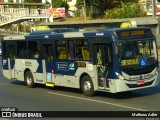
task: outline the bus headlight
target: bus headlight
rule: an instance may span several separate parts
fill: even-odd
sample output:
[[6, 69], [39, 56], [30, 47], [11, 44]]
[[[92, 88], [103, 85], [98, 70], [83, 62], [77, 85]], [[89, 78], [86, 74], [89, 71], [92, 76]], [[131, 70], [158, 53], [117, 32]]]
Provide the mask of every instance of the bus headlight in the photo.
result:
[[124, 80], [124, 77], [120, 74], [116, 72], [115, 72], [118, 78], [122, 80]]

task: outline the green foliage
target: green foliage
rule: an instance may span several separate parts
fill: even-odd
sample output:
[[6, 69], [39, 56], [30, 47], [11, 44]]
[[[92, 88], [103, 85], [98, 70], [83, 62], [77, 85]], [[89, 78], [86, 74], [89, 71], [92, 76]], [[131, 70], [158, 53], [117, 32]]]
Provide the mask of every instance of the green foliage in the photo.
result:
[[105, 18], [110, 18], [114, 19], [119, 18], [120, 15], [121, 17], [121, 9], [117, 8], [113, 8], [113, 9], [106, 11], [106, 14]]
[[140, 1], [138, 0], [121, 0], [125, 3], [130, 2], [134, 3], [132, 2], [138, 3]]
[[129, 2], [127, 3], [122, 5], [122, 8], [117, 8], [111, 9], [107, 11], [106, 10], [106, 14], [105, 18], [115, 18], [113, 19], [120, 18], [126, 18], [141, 17], [146, 16], [146, 14], [144, 10], [140, 4], [138, 3], [133, 2], [135, 3], [133, 3]]
[[[85, 0], [86, 2], [86, 10], [87, 16], [91, 17], [92, 16], [94, 18], [100, 18], [101, 16], [105, 16], [105, 18], [127, 18], [138, 17], [145, 16], [146, 14], [144, 10], [143, 10], [141, 6], [138, 2], [140, 0]], [[81, 12], [84, 5], [84, 0], [77, 0], [77, 4], [76, 6], [78, 9], [78, 13], [80, 10]], [[95, 13], [93, 14], [92, 8], [96, 8], [99, 12], [100, 13]], [[80, 15], [83, 13], [79, 14]]]
[[104, 0], [89, 0], [91, 6], [99, 7], [103, 8], [104, 6]]
[[19, 31], [22, 32], [23, 30], [23, 25], [22, 24], [18, 24]]
[[62, 0], [52, 0], [52, 7], [54, 8], [61, 7], [65, 7], [66, 10], [70, 9], [69, 8], [69, 6], [66, 1]]

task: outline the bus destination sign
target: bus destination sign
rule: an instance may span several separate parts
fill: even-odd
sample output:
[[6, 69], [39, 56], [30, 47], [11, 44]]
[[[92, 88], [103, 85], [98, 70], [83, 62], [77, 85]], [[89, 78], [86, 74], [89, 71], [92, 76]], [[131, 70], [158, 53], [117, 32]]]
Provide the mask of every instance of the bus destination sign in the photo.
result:
[[117, 36], [121, 38], [135, 37], [142, 37], [151, 35], [151, 31], [147, 30], [140, 29], [136, 30], [131, 30], [125, 31], [127, 30], [123, 31], [119, 31], [117, 32]]
[[137, 31], [133, 30], [135, 31], [123, 31], [121, 32], [121, 36], [125, 37], [126, 35], [126, 37], [129, 36], [135, 36], [144, 35], [145, 31], [144, 33], [144, 30], [135, 30]]

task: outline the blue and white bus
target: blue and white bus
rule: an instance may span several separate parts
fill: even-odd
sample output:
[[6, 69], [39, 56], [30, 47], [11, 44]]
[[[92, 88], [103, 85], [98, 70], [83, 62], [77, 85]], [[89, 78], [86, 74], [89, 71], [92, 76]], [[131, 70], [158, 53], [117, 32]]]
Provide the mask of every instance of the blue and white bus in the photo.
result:
[[[156, 46], [156, 39], [150, 28], [142, 27], [138, 27], [136, 28], [125, 28], [107, 29], [95, 31], [73, 32], [58, 33], [54, 33], [50, 30], [46, 32], [41, 31], [22, 36], [8, 36], [4, 37], [2, 41], [3, 53], [2, 57], [3, 75], [10, 79], [24, 81], [28, 87], [33, 87], [37, 84], [44, 84], [47, 86], [61, 86], [81, 89], [84, 94], [88, 96], [92, 96], [96, 91], [100, 91], [114, 93], [142, 89], [156, 86], [159, 82], [158, 77], [158, 58]], [[127, 52], [130, 49], [129, 56]]]

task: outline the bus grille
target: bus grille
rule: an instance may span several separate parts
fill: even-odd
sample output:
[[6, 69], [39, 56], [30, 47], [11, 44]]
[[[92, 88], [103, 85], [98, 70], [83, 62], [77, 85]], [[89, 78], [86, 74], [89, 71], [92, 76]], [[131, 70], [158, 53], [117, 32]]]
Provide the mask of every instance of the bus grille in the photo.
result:
[[129, 88], [133, 88], [142, 87], [150, 85], [155, 81], [153, 80], [154, 81], [147, 82], [143, 85], [131, 84], [126, 84]]

